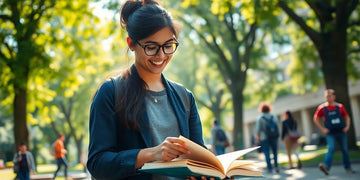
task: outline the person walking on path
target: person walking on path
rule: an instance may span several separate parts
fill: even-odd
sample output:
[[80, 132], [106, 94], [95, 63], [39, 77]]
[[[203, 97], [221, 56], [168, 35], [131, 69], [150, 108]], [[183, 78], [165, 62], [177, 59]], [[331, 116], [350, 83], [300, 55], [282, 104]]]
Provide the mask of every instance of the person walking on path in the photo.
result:
[[279, 174], [278, 161], [278, 142], [279, 132], [277, 122], [278, 121], [277, 117], [272, 114], [271, 113], [271, 105], [267, 103], [261, 103], [259, 106], [259, 112], [262, 113], [257, 120], [256, 124], [255, 137], [256, 141], [260, 144], [263, 152], [265, 156], [267, 167], [267, 171], [272, 174], [273, 167], [271, 162], [270, 153], [270, 149], [272, 150], [274, 162], [275, 171]]
[[219, 124], [219, 122], [216, 118], [213, 122], [213, 126], [211, 130], [211, 134], [212, 142], [211, 151], [216, 155], [220, 155], [225, 153], [225, 150], [228, 146], [231, 153], [233, 150], [233, 148], [228, 139], [224, 131]]
[[55, 171], [53, 179], [55, 179], [59, 170], [60, 170], [61, 166], [64, 166], [64, 176], [66, 180], [67, 178], [67, 170], [68, 166], [65, 155], [67, 154], [67, 150], [64, 148], [64, 144], [63, 143], [65, 140], [65, 135], [61, 134], [60, 134], [55, 142], [53, 146], [55, 153], [55, 157], [57, 164], [57, 170]]
[[14, 162], [14, 171], [16, 174], [15, 180], [30, 180], [30, 174], [35, 174], [35, 164], [33, 156], [31, 152], [27, 151], [27, 146], [25, 143], [21, 143], [19, 146], [19, 152], [14, 155], [13, 164]]
[[[343, 166], [348, 173], [355, 173], [351, 167], [348, 146], [347, 132], [348, 132], [350, 125], [350, 118], [346, 110], [342, 104], [335, 101], [336, 97], [334, 89], [328, 89], [324, 91], [324, 94], [326, 102], [318, 106], [316, 111], [314, 115], [314, 122], [321, 131], [323, 133], [326, 135], [326, 141], [328, 149], [327, 153], [326, 153], [324, 162], [319, 164], [319, 169], [327, 175], [328, 175], [332, 164], [332, 160], [334, 152], [335, 152], [336, 142], [339, 143], [342, 154], [343, 162]], [[323, 122], [319, 121], [322, 117]]]
[[[282, 129], [281, 138], [287, 153], [288, 159], [289, 169], [294, 169], [291, 156], [293, 151], [294, 151], [297, 159], [297, 168], [300, 169], [302, 168], [302, 164], [299, 155], [299, 147], [298, 138], [300, 137], [297, 130], [297, 123], [295, 119], [293, 117], [290, 111], [286, 111], [284, 114], [284, 120], [282, 123]], [[293, 133], [294, 135], [290, 134]]]

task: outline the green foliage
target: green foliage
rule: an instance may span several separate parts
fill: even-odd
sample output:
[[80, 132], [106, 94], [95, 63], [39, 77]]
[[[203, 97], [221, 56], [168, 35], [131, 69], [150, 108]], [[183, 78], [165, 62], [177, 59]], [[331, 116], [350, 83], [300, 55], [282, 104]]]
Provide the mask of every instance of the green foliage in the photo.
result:
[[[288, 15], [283, 22], [287, 28], [283, 33], [291, 37], [291, 44], [294, 48], [290, 55], [291, 60], [286, 72], [291, 76], [292, 92], [301, 94], [308, 90], [312, 91], [317, 89], [319, 85], [324, 84], [324, 76], [321, 67], [321, 63], [318, 50], [315, 46], [313, 41], [297, 24], [296, 26]], [[359, 61], [359, 42], [356, 34], [360, 31], [359, 26], [354, 22], [358, 22], [360, 15], [359, 17], [360, 6], [357, 4], [357, 9], [353, 12], [349, 21], [350, 26], [347, 31], [348, 42], [348, 51], [347, 72], [350, 79], [359, 79], [359, 69], [356, 65]], [[303, 19], [307, 26], [320, 33], [328, 33], [334, 30], [334, 21], [326, 22], [315, 14], [315, 12], [306, 1], [296, 1], [296, 3], [289, 1], [283, 1], [296, 12], [302, 12], [300, 18]], [[335, 1], [322, 2], [322, 7], [336, 7], [338, 1], [334, 0]], [[335, 20], [336, 16], [340, 16], [334, 12], [328, 17]], [[325, 24], [322, 28], [320, 24], [322, 22]], [[315, 2], [309, 1], [310, 3], [314, 3]]]
[[[32, 129], [39, 126], [41, 131], [47, 132], [39, 136], [59, 133], [72, 134], [75, 143], [85, 140], [87, 130], [86, 126], [88, 119], [88, 111], [92, 97], [99, 83], [103, 81], [108, 71], [123, 60], [117, 62], [112, 59], [112, 53], [108, 52], [111, 48], [103, 47], [104, 41], [113, 33], [119, 40], [124, 34], [114, 33], [120, 27], [111, 21], [102, 21], [92, 13], [93, 8], [88, 1], [47, 1], [35, 0], [33, 1], [6, 1], [0, 4], [0, 14], [2, 19], [0, 23], [0, 36], [1, 40], [0, 49], [0, 92], [1, 102], [1, 114], [15, 112], [12, 108], [13, 100], [16, 91], [14, 83], [16, 83], [27, 89], [27, 121]], [[126, 42], [113, 47], [113, 51], [120, 51], [126, 46]], [[11, 20], [10, 16], [18, 17], [18, 21]], [[54, 139], [55, 135], [47, 140], [50, 144]], [[20, 7], [15, 13], [13, 7]], [[116, 56], [121, 59], [124, 56]]]
[[349, 21], [349, 27], [347, 30], [348, 51], [347, 56], [348, 54], [348, 60], [347, 65], [348, 75], [350, 80], [355, 80], [360, 79], [359, 67], [360, 59], [360, 40], [358, 36], [358, 34], [360, 31], [360, 5], [357, 5], [357, 7], [353, 12]]

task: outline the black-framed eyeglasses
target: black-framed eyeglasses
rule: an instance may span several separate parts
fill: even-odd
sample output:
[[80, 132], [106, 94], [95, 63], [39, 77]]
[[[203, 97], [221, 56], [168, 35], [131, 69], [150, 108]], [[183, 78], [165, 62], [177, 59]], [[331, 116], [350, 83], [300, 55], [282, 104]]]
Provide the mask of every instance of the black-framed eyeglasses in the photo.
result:
[[174, 39], [169, 42], [164, 43], [163, 45], [159, 45], [155, 43], [143, 45], [136, 41], [136, 43], [144, 49], [145, 54], [149, 56], [153, 56], [157, 55], [160, 49], [160, 47], [163, 51], [163, 53], [168, 55], [172, 54], [176, 51], [179, 44], [176, 40], [177, 39]]

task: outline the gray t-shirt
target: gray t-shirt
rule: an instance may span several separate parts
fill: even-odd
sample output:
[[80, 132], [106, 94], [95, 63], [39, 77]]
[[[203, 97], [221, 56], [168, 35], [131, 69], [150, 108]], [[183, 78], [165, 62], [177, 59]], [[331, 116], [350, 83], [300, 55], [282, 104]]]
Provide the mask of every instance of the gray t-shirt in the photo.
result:
[[[158, 92], [152, 91], [148, 91], [148, 94], [145, 99], [147, 115], [148, 115], [150, 126], [151, 136], [153, 146], [158, 145], [164, 141], [166, 137], [178, 137], [180, 134], [180, 129], [177, 118], [170, 102], [167, 95], [166, 90], [163, 90]], [[153, 180], [179, 180], [178, 178], [161, 176], [157, 175], [153, 175]]]

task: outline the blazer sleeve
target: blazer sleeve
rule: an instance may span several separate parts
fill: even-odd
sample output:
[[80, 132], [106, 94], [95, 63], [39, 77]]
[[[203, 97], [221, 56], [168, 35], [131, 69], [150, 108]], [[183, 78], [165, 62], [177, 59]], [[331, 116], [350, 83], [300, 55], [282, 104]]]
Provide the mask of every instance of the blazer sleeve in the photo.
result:
[[190, 139], [200, 145], [206, 148], [206, 146], [204, 145], [202, 133], [202, 126], [198, 112], [194, 96], [193, 95], [190, 91], [188, 91], [190, 102], [190, 108], [189, 127]]
[[90, 134], [89, 151], [87, 167], [92, 176], [97, 179], [122, 179], [136, 174], [135, 164], [136, 162], [138, 153], [140, 149], [119, 150], [118, 146], [119, 144], [117, 140], [119, 123], [118, 125], [114, 111], [115, 93], [114, 84], [110, 81], [106, 81], [99, 88], [94, 97], [90, 110], [89, 133]]

